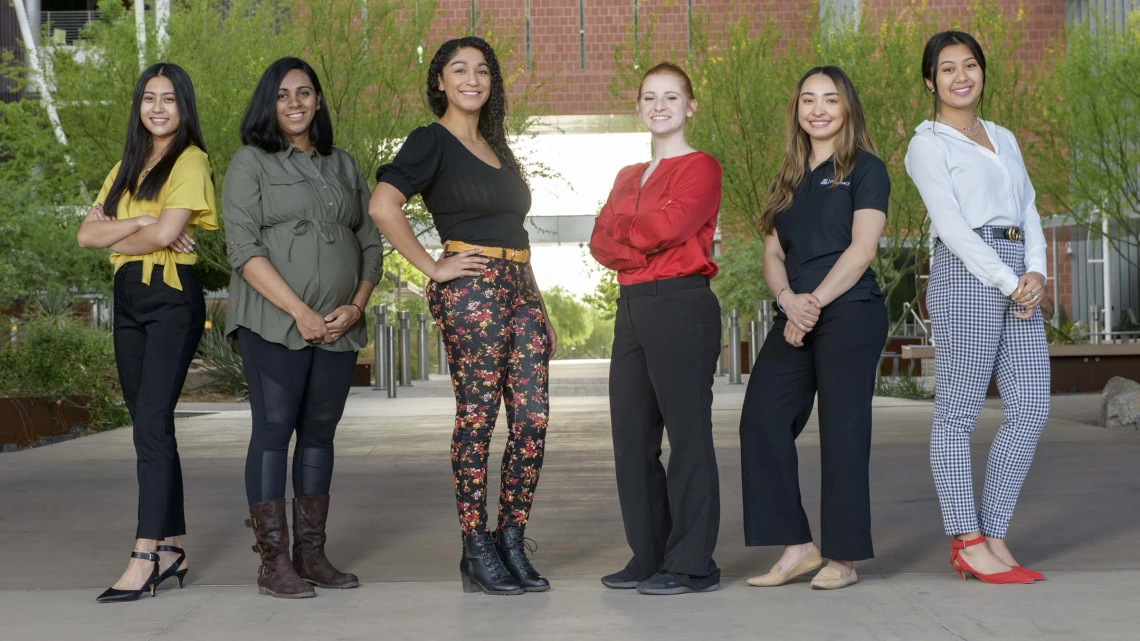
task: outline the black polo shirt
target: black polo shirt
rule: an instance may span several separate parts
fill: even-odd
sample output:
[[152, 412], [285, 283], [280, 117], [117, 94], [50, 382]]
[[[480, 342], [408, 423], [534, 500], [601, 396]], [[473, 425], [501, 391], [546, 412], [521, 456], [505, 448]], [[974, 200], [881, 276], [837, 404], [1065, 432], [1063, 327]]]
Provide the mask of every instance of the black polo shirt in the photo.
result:
[[[875, 155], [860, 150], [853, 170], [837, 185], [833, 185], [834, 167], [832, 158], [823, 162], [813, 171], [808, 168], [790, 207], [775, 216], [775, 228], [785, 255], [785, 265], [791, 290], [796, 293], [809, 293], [815, 290], [851, 243], [854, 212], [861, 209], [874, 209], [887, 213], [890, 193], [890, 182], [885, 164]], [[874, 296], [881, 296], [873, 269], [869, 267], [855, 284], [831, 304], [870, 299]]]

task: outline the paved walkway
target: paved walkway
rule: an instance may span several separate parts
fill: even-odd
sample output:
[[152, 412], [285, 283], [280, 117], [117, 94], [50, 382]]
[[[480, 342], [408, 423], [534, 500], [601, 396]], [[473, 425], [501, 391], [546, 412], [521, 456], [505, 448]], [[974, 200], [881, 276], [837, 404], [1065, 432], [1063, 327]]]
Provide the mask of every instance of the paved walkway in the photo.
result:
[[[453, 403], [445, 396], [402, 396], [393, 401], [372, 390], [354, 390], [338, 435], [329, 547], [332, 560], [362, 577], [363, 587], [295, 603], [258, 596], [253, 586], [257, 561], [244, 520], [243, 466], [249, 410], [223, 411], [178, 420], [190, 532], [186, 540], [191, 566], [186, 590], [162, 589], [158, 598], [120, 606], [97, 605], [93, 598], [120, 573], [130, 549], [135, 517], [134, 455], [128, 428], [0, 457], [0, 639], [7, 641], [66, 639], [102, 640], [299, 638], [312, 639], [462, 639], [705, 638], [728, 639], [1127, 639], [1140, 637], [1140, 472], [1140, 435], [1112, 432], [1063, 418], [1050, 420], [1018, 509], [1010, 541], [1022, 563], [1049, 573], [1049, 581], [1027, 586], [1001, 587], [961, 581], [950, 571], [927, 461], [930, 403], [876, 398], [872, 473], [873, 513], [877, 558], [860, 565], [861, 584], [835, 593], [811, 592], [805, 582], [773, 589], [748, 588], [742, 579], [772, 565], [777, 549], [743, 547], [737, 424], [743, 388], [718, 381], [714, 417], [722, 484], [722, 529], [716, 557], [725, 574], [724, 589], [712, 594], [654, 598], [603, 589], [596, 578], [621, 567], [628, 558], [615, 492], [606, 397], [568, 395], [598, 387], [604, 363], [556, 366], [556, 386], [543, 478], [528, 534], [541, 545], [532, 560], [555, 584], [550, 594], [499, 598], [462, 594], [456, 574], [459, 550], [448, 455]], [[804, 505], [818, 528], [819, 465], [818, 434], [813, 421], [800, 439]], [[979, 481], [1000, 410], [986, 408], [975, 441], [975, 476]]]

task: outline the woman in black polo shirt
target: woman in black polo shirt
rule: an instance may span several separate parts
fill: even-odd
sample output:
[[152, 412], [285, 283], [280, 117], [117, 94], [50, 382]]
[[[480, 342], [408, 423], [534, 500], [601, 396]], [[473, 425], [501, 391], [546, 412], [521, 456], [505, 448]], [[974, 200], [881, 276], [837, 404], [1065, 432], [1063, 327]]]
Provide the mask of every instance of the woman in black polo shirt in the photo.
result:
[[[776, 586], [822, 566], [824, 556], [831, 561], [811, 582], [814, 589], [838, 589], [858, 581], [852, 562], [872, 558], [868, 469], [871, 434], [871, 405], [878, 361], [887, 333], [887, 312], [871, 266], [885, 221], [890, 189], [886, 166], [874, 153], [858, 98], [849, 78], [838, 67], [827, 66], [810, 69], [799, 82], [788, 108], [789, 134], [783, 163], [761, 215], [765, 277], [780, 312], [760, 351], [747, 388], [740, 426], [745, 534], [748, 546], [785, 545], [783, 555], [767, 574], [747, 580], [751, 586]], [[816, 548], [800, 498], [795, 440], [810, 417], [817, 392], [822, 456], [821, 549]]]
[[[443, 334], [457, 405], [451, 452], [455, 492], [464, 545], [460, 571], [465, 591], [495, 594], [547, 591], [551, 585], [531, 566], [525, 554], [523, 538], [542, 464], [548, 415], [547, 365], [556, 348], [556, 338], [529, 263], [529, 240], [524, 224], [532, 199], [521, 167], [507, 143], [504, 127], [506, 100], [501, 72], [492, 48], [479, 37], [467, 37], [445, 42], [432, 58], [427, 75], [427, 99], [439, 121], [412, 131], [391, 164], [379, 168], [369, 213], [392, 246], [432, 280], [428, 287], [429, 307]], [[509, 433], [502, 463], [496, 532], [490, 534], [486, 506], [488, 495], [487, 470], [490, 442], [501, 399], [505, 402]], [[444, 255], [435, 261], [418, 241], [401, 208], [415, 194], [421, 194], [444, 244]]]

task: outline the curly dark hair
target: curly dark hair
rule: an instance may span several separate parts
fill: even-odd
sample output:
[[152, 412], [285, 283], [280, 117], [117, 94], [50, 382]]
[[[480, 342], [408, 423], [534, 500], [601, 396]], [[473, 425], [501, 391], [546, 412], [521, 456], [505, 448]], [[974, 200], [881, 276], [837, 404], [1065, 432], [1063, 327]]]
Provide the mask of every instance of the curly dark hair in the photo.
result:
[[491, 76], [491, 91], [487, 101], [480, 110], [478, 125], [479, 132], [508, 168], [525, 179], [525, 173], [509, 146], [507, 140], [504, 123], [507, 110], [507, 103], [503, 79], [499, 63], [493, 48], [483, 39], [473, 36], [449, 40], [441, 45], [432, 58], [428, 68], [426, 81], [427, 85], [426, 97], [430, 108], [437, 117], [442, 117], [448, 109], [448, 100], [446, 94], [439, 87], [439, 79], [442, 75], [444, 67], [453, 59], [461, 48], [474, 48], [482, 53], [488, 65]]

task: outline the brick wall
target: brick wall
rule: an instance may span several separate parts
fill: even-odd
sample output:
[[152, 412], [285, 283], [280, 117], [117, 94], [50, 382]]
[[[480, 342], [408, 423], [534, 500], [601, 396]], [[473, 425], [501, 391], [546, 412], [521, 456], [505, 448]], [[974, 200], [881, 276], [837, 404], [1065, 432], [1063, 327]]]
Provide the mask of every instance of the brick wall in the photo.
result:
[[[998, 4], [1010, 15], [1022, 8], [1026, 13], [1026, 37], [1023, 61], [1030, 63], [1035, 63], [1041, 60], [1046, 46], [1063, 33], [1066, 16], [1066, 0], [998, 0]], [[927, 11], [938, 16], [940, 28], [951, 29], [954, 21], [965, 14], [976, 0], [927, 0], [925, 4]], [[881, 17], [886, 10], [898, 11], [906, 7], [915, 5], [915, 0], [865, 0], [863, 15], [873, 19]]]
[[[531, 53], [535, 77], [548, 82], [547, 112], [560, 115], [607, 114], [628, 110], [613, 98], [610, 91], [615, 47], [628, 40], [634, 16], [634, 0], [530, 0]], [[744, 11], [775, 18], [791, 37], [806, 37], [810, 23], [819, 15], [819, 0], [691, 0], [694, 13], [708, 15], [714, 28]], [[1041, 61], [1046, 45], [1060, 36], [1065, 20], [1065, 0], [997, 0], [1008, 12], [1023, 7], [1027, 13], [1028, 28], [1024, 57], [1027, 64]], [[643, 26], [651, 14], [656, 15], [656, 39], [663, 41], [666, 47], [683, 49], [688, 42], [689, 0], [640, 0], [638, 10]], [[500, 27], [499, 37], [512, 37], [520, 60], [525, 51], [525, 24], [527, 16], [526, 0], [474, 0], [475, 11], [480, 18], [491, 17]], [[441, 41], [470, 30], [472, 0], [441, 0], [435, 28], [425, 47], [425, 56], [430, 56]], [[927, 10], [943, 17], [946, 28], [967, 10], [973, 0], [926, 0]], [[886, 9], [897, 10], [914, 4], [914, 0], [864, 0], [863, 18], [880, 18]], [[584, 47], [579, 41], [579, 25], [585, 29]]]

